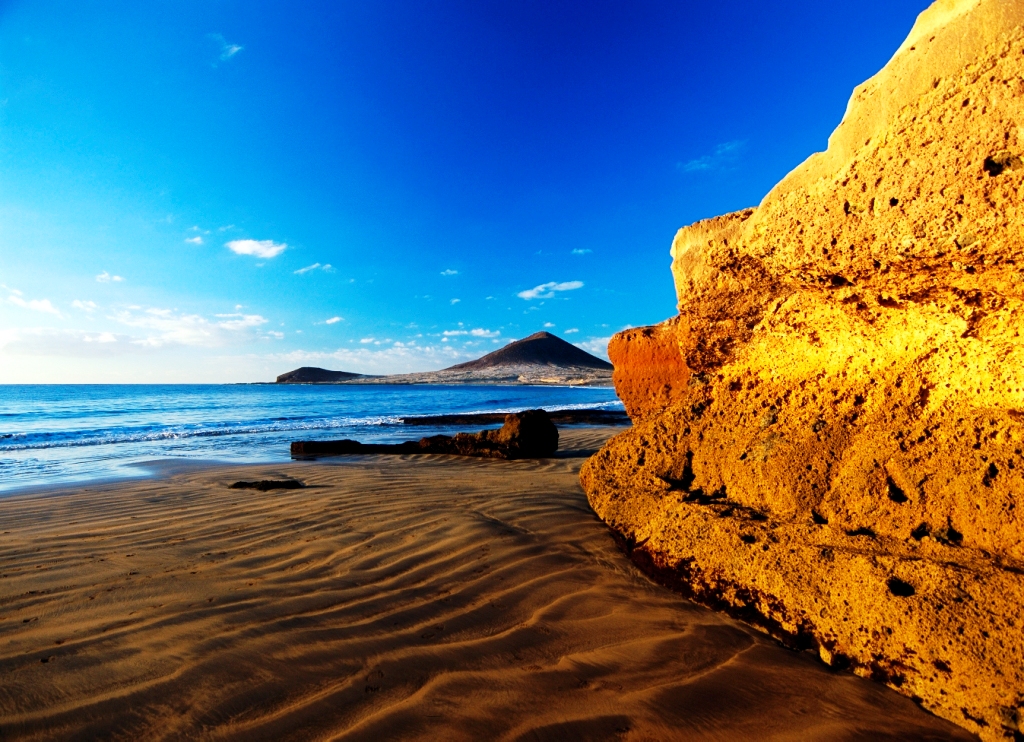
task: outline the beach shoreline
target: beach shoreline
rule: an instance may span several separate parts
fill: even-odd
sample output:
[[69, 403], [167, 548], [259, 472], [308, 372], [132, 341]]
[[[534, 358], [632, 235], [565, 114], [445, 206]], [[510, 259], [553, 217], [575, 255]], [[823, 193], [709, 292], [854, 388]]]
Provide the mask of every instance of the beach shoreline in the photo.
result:
[[[563, 427], [559, 455], [550, 459], [513, 462], [441, 456], [363, 456], [271, 464], [199, 465], [179, 460], [156, 465], [153, 477], [7, 496], [0, 506], [0, 732], [4, 739], [210, 737], [214, 738], [679, 739], [711, 734], [717, 738], [783, 737], [826, 738], [880, 737], [969, 738], [967, 734], [879, 684], [838, 672], [660, 587], [632, 565], [591, 510], [578, 484], [579, 467], [617, 428]], [[262, 493], [229, 489], [234, 480], [297, 478], [306, 488]]]

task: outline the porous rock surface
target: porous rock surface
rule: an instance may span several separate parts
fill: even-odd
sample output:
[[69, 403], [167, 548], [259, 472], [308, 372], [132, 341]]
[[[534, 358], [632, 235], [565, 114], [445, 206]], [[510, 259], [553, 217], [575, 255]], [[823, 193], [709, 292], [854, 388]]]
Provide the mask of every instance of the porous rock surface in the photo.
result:
[[1024, 738], [1024, 389], [1024, 2], [1005, 0], [941, 0], [922, 13], [909, 37], [882, 71], [857, 88], [826, 152], [814, 155], [778, 184], [758, 207], [687, 226], [678, 232], [672, 249], [679, 315], [663, 324], [621, 332], [609, 343], [617, 390], [635, 423], [585, 464], [580, 479], [597, 514], [617, 532], [635, 560], [658, 578], [715, 607], [729, 611], [797, 646], [815, 648], [826, 662], [878, 679], [987, 739]]

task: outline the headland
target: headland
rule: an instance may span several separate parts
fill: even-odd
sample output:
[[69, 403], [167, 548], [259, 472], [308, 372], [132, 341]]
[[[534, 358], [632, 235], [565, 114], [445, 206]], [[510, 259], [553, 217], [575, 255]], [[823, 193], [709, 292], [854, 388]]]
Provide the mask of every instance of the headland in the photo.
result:
[[437, 371], [376, 376], [305, 367], [283, 374], [277, 378], [277, 383], [399, 384], [513, 384], [595, 386], [611, 386], [613, 365], [547, 332], [539, 332], [513, 342], [476, 360], [459, 364]]

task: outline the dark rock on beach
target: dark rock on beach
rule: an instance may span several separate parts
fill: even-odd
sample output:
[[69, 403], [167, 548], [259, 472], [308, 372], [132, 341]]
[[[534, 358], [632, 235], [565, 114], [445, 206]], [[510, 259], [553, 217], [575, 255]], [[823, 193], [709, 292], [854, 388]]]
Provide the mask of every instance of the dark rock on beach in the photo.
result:
[[540, 458], [553, 455], [557, 449], [559, 433], [545, 410], [529, 410], [505, 415], [503, 426], [497, 430], [487, 430], [474, 433], [459, 433], [454, 436], [438, 435], [398, 444], [366, 444], [351, 440], [323, 441], [296, 441], [291, 444], [291, 454], [298, 457], [355, 454], [443, 454], [508, 459]]
[[306, 487], [303, 483], [296, 480], [289, 479], [287, 480], [271, 480], [249, 481], [238, 481], [228, 487], [232, 489], [252, 489], [260, 491], [268, 491], [274, 489], [300, 489]]

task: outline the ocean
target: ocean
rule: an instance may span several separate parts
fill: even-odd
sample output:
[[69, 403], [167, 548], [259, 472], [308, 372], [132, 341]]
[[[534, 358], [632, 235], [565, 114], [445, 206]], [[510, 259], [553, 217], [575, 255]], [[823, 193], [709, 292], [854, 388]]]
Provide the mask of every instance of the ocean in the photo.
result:
[[145, 463], [163, 459], [193, 459], [210, 461], [265, 463], [290, 460], [289, 445], [292, 440], [352, 438], [363, 441], [394, 442], [454, 431], [451, 427], [404, 426], [400, 417], [462, 413], [507, 412], [533, 408], [556, 410], [590, 408], [623, 410], [612, 388], [535, 386], [229, 385], [0, 385], [0, 494], [26, 488], [147, 475]]

